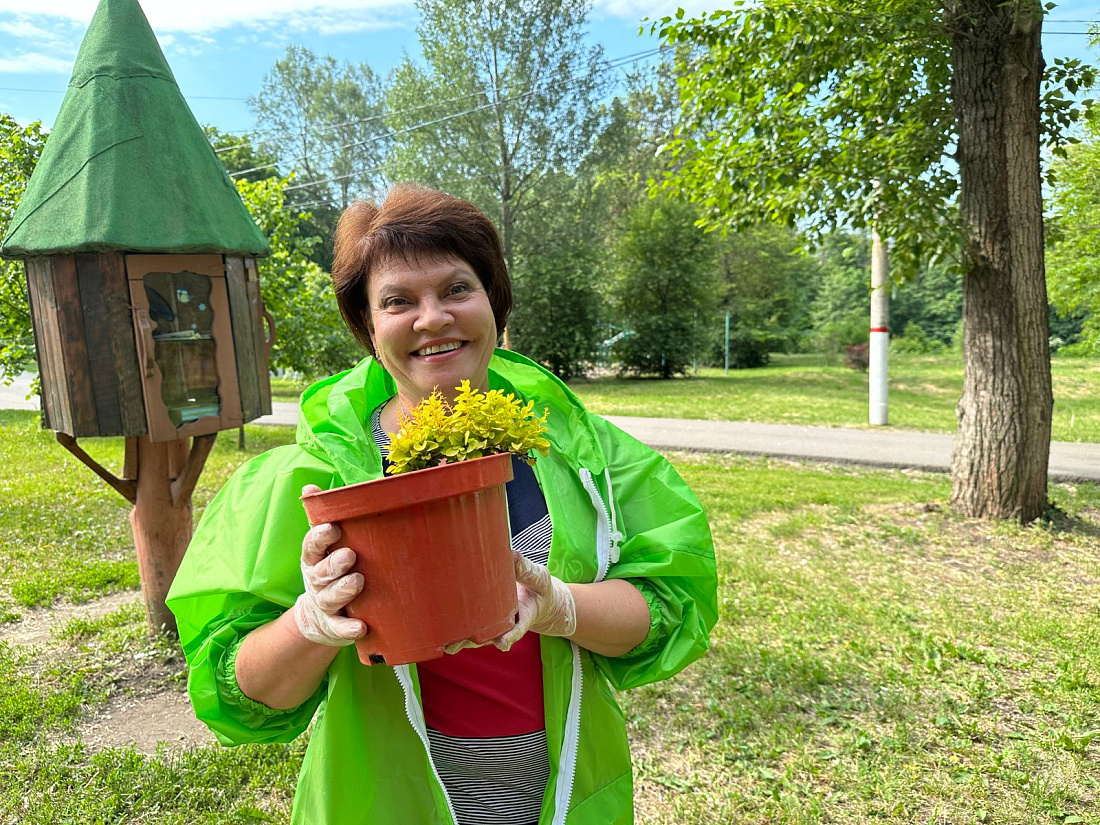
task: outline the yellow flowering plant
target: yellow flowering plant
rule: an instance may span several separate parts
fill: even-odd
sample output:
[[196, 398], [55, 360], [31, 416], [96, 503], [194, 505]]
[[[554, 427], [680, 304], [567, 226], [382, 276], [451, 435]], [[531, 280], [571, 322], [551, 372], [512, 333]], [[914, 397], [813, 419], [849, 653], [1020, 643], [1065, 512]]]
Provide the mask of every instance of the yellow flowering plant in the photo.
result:
[[407, 415], [402, 415], [400, 431], [390, 434], [389, 473], [396, 474], [502, 453], [511, 453], [533, 465], [536, 453], [547, 456], [550, 444], [545, 437], [548, 409], [539, 418], [534, 412], [532, 401], [523, 402], [511, 393], [505, 394], [499, 390], [484, 392], [471, 388], [469, 380], [463, 380], [453, 403], [449, 403], [438, 390], [422, 401]]

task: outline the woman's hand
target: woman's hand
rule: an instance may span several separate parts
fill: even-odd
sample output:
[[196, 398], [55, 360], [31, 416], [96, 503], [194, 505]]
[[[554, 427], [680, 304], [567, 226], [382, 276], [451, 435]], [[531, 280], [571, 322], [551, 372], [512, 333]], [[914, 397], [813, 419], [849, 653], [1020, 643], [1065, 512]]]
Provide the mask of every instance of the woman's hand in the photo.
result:
[[492, 643], [502, 651], [507, 651], [528, 631], [554, 636], [571, 636], [575, 633], [577, 622], [575, 601], [572, 593], [565, 583], [553, 576], [545, 566], [532, 562], [519, 553], [514, 551], [514, 559], [518, 596], [518, 618], [515, 626]]
[[[294, 619], [299, 631], [307, 639], [318, 644], [330, 646], [344, 646], [352, 644], [367, 633], [367, 626], [363, 621], [347, 617], [343, 612], [345, 606], [361, 592], [364, 586], [364, 577], [359, 573], [347, 573], [355, 565], [355, 553], [349, 548], [329, 549], [342, 535], [335, 524], [322, 524], [310, 528], [303, 541], [301, 567], [305, 591], [300, 595], [293, 608]], [[313, 492], [320, 489], [310, 485], [303, 489], [303, 493]]]

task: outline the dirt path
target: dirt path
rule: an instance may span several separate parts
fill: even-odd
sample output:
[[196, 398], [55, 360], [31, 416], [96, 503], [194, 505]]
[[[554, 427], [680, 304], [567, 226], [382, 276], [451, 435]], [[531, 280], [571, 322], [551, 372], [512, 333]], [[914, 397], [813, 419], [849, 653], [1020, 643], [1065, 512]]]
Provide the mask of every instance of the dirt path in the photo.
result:
[[72, 739], [81, 741], [91, 752], [107, 748], [122, 748], [133, 746], [137, 751], [150, 755], [155, 754], [161, 742], [166, 748], [187, 748], [217, 744], [217, 740], [205, 725], [195, 718], [187, 696], [183, 692], [169, 689], [144, 697], [120, 696], [114, 698], [94, 714], [81, 720]]
[[[216, 744], [213, 734], [195, 717], [185, 693], [165, 684], [164, 673], [126, 673], [127, 689], [115, 693], [105, 704], [94, 707], [78, 721], [75, 731], [60, 736], [58, 741], [81, 742], [90, 750], [131, 747], [145, 754], [155, 754], [161, 742], [168, 748], [185, 748]], [[89, 620], [104, 616], [124, 606], [141, 601], [138, 591], [125, 591], [81, 604], [62, 603], [49, 608], [24, 611], [19, 622], [0, 626], [0, 640], [48, 658], [50, 650], [60, 644], [52, 635], [74, 617]]]
[[44, 646], [52, 641], [54, 631], [65, 625], [70, 619], [79, 618], [89, 620], [101, 617], [116, 610], [122, 606], [140, 601], [140, 594], [135, 591], [124, 591], [83, 603], [61, 603], [51, 607], [23, 610], [20, 621], [8, 624], [0, 625], [0, 640], [13, 645], [32, 646]]

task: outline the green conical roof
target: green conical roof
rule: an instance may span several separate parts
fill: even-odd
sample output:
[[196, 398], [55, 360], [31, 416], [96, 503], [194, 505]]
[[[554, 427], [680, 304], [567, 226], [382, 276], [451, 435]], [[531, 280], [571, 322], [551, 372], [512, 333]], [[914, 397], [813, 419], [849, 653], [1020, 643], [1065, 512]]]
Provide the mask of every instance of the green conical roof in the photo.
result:
[[146, 252], [268, 254], [270, 250], [187, 105], [137, 0], [101, 0], [78, 54], [69, 87], [41, 157], [0, 248], [5, 257], [18, 257], [84, 251], [124, 250]]

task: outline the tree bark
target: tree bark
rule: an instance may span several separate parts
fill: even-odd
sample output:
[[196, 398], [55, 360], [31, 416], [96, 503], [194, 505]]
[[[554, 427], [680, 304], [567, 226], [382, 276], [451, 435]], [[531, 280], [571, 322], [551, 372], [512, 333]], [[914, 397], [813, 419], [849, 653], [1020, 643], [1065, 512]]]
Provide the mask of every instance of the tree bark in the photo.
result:
[[958, 127], [959, 204], [964, 243], [963, 321], [964, 325], [964, 389], [957, 408], [958, 425], [952, 462], [952, 504], [962, 515], [1031, 521], [1042, 515], [1047, 505], [1047, 479], [1052, 407], [1045, 276], [1039, 139], [1040, 83], [1043, 65], [1040, 43], [1042, 12], [1039, 2], [1019, 0], [999, 4], [982, 0], [951, 0], [945, 4], [952, 43], [952, 95]]

